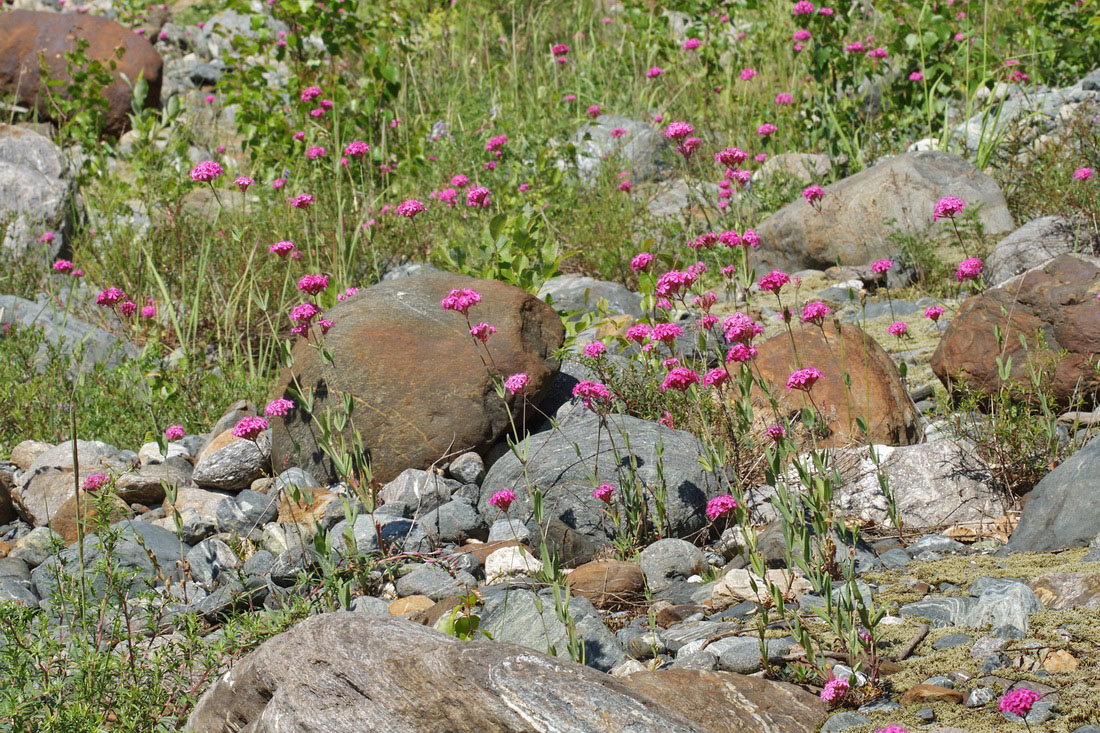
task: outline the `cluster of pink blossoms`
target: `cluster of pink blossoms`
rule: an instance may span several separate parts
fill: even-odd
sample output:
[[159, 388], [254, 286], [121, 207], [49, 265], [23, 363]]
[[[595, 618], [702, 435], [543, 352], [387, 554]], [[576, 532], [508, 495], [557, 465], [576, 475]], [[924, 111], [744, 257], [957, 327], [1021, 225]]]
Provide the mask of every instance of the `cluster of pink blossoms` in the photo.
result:
[[924, 317], [928, 318], [934, 322], [938, 321], [944, 312], [944, 308], [939, 306], [929, 306], [924, 313]]
[[812, 323], [819, 326], [823, 324], [824, 320], [831, 312], [830, 308], [822, 301], [815, 301], [804, 305], [801, 318], [803, 323]]
[[489, 189], [483, 186], [479, 186], [470, 189], [467, 193], [466, 202], [468, 207], [477, 208], [483, 208], [488, 207], [491, 203], [490, 197], [491, 193]]
[[669, 370], [661, 386], [662, 391], [668, 391], [670, 388], [678, 391], [686, 391], [690, 386], [699, 382], [699, 377], [697, 373], [691, 369], [685, 367], [677, 366]]
[[899, 338], [905, 336], [908, 330], [908, 324], [905, 322], [897, 321], [892, 323], [891, 323], [887, 330], [889, 334]]
[[615, 488], [613, 485], [604, 483], [593, 490], [593, 497], [599, 500], [609, 504], [611, 501]]
[[469, 333], [475, 338], [485, 344], [491, 336], [496, 333], [497, 329], [485, 322], [481, 322], [470, 328]]
[[825, 195], [824, 189], [819, 185], [814, 184], [805, 188], [802, 192], [802, 197], [812, 206], [817, 208], [817, 205]]
[[715, 497], [709, 500], [706, 507], [706, 516], [712, 521], [724, 515], [731, 513], [738, 507], [738, 503], [732, 495], [727, 494]]
[[503, 512], [507, 512], [510, 506], [515, 500], [515, 493], [511, 490], [506, 489], [495, 492], [489, 500], [489, 504], [498, 508]]
[[286, 258], [295, 249], [295, 245], [289, 241], [279, 241], [269, 247], [269, 252], [277, 255], [282, 258]]
[[221, 166], [217, 162], [210, 160], [199, 162], [190, 172], [190, 177], [194, 182], [207, 183], [211, 182], [221, 176], [224, 172]]
[[933, 220], [937, 221], [942, 218], [952, 218], [961, 212], [966, 206], [965, 201], [953, 196], [947, 196], [938, 200], [934, 206], [933, 216]]
[[999, 710], [1003, 713], [1009, 713], [1021, 717], [1026, 717], [1031, 710], [1035, 702], [1041, 699], [1041, 695], [1033, 690], [1021, 687], [1014, 690], [1004, 695], [999, 702]]
[[82, 484], [82, 490], [89, 493], [93, 492], [108, 484], [110, 478], [106, 474], [98, 473], [93, 473], [85, 478], [84, 482]]
[[454, 289], [446, 296], [442, 299], [441, 304], [444, 309], [456, 311], [466, 315], [470, 307], [480, 302], [482, 298], [478, 292], [473, 289], [463, 288], [461, 289]]
[[285, 416], [296, 407], [295, 403], [291, 400], [284, 398], [279, 398], [268, 403], [265, 407], [264, 412], [267, 417], [281, 417]]
[[233, 429], [232, 433], [235, 437], [255, 441], [269, 426], [265, 418], [257, 416], [247, 416], [240, 419]]
[[809, 391], [819, 379], [825, 377], [816, 367], [806, 367], [795, 371], [790, 374], [786, 383], [786, 389], [789, 391], [793, 390]]
[[297, 285], [297, 289], [311, 295], [316, 295], [326, 290], [329, 284], [329, 280], [327, 274], [307, 274], [300, 278]]
[[844, 698], [849, 689], [849, 683], [847, 678], [835, 678], [828, 681], [825, 685], [820, 694], [820, 698], [827, 703], [834, 705]]
[[773, 270], [772, 272], [761, 277], [757, 284], [761, 291], [766, 292], [772, 292], [778, 294], [782, 287], [790, 282], [790, 277], [785, 273], [779, 270]]
[[604, 384], [588, 380], [583, 380], [573, 387], [572, 396], [581, 398], [586, 408], [596, 411], [594, 404], [605, 407], [609, 405], [611, 400], [611, 392]]
[[78, 268], [69, 260], [59, 259], [53, 263], [52, 267], [53, 271], [62, 274], [68, 274], [74, 277], [82, 277], [84, 273], [82, 269]]
[[630, 262], [630, 269], [633, 271], [645, 271], [654, 260], [654, 256], [647, 252], [642, 252], [633, 257]]
[[881, 259], [872, 263], [871, 268], [872, 273], [877, 274], [883, 274], [890, 270], [893, 266], [893, 261], [889, 259]]
[[520, 393], [524, 390], [529, 381], [529, 376], [525, 373], [516, 373], [508, 377], [504, 382], [505, 388], [513, 395]]
[[355, 158], [361, 157], [371, 150], [370, 149], [369, 145], [362, 141], [354, 141], [349, 143], [344, 149], [344, 155]]
[[404, 201], [396, 207], [395, 213], [399, 216], [411, 219], [420, 213], [426, 210], [425, 205], [420, 201], [416, 199], [409, 199]]
[[956, 278], [959, 283], [965, 280], [976, 279], [982, 272], [984, 265], [983, 261], [977, 257], [970, 257], [962, 261], [959, 265], [956, 272]]

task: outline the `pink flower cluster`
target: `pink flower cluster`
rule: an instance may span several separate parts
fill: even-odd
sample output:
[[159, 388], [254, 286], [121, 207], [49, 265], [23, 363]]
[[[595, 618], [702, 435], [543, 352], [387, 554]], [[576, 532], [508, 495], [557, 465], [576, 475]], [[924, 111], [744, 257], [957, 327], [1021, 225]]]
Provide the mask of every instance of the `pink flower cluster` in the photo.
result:
[[186, 433], [184, 427], [181, 425], [177, 424], [167, 427], [164, 432], [165, 438], [169, 441], [176, 441], [182, 439]]
[[81, 487], [83, 491], [90, 493], [95, 491], [101, 488], [108, 483], [110, 479], [106, 474], [98, 473], [93, 473], [86, 477]]
[[606, 503], [610, 503], [616, 486], [604, 483], [593, 490], [593, 497]]
[[510, 506], [515, 500], [516, 496], [512, 490], [504, 489], [494, 493], [490, 499], [489, 504], [498, 508], [503, 512], [507, 512]]
[[442, 299], [441, 304], [444, 309], [456, 311], [466, 315], [470, 307], [480, 302], [482, 298], [479, 292], [472, 289], [466, 288], [460, 289], [452, 289], [450, 293]]
[[803, 307], [801, 319], [803, 323], [813, 323], [820, 326], [824, 320], [831, 312], [830, 308], [822, 301], [808, 303]]
[[235, 437], [250, 440], [254, 440], [269, 427], [267, 420], [262, 417], [254, 416], [247, 416], [240, 419], [233, 429], [232, 433]]
[[653, 255], [647, 252], [642, 252], [633, 257], [630, 262], [630, 269], [633, 271], [645, 271], [654, 259]]
[[1021, 717], [1026, 717], [1032, 708], [1035, 702], [1041, 699], [1041, 695], [1033, 690], [1021, 687], [1014, 690], [1004, 695], [999, 702], [999, 710], [1003, 713], [1009, 713]]
[[942, 218], [952, 218], [962, 211], [966, 206], [966, 202], [954, 196], [947, 196], [938, 200], [934, 206], [933, 220], [937, 221]]
[[809, 391], [819, 379], [823, 378], [824, 375], [815, 367], [806, 367], [795, 371], [790, 374], [786, 383], [786, 390], [793, 390]]
[[826, 683], [820, 694], [820, 698], [827, 703], [834, 705], [844, 698], [849, 689], [849, 683], [847, 678], [834, 678]]
[[504, 386], [510, 393], [514, 395], [524, 390], [529, 381], [529, 376], [525, 373], [516, 373], [508, 377], [504, 382]]
[[698, 374], [694, 371], [685, 367], [673, 367], [667, 374], [661, 386], [662, 391], [668, 391], [670, 388], [678, 391], [684, 391], [694, 384], [699, 382]]
[[412, 219], [418, 214], [426, 210], [425, 204], [416, 199], [409, 199], [404, 201], [396, 207], [395, 213], [400, 216]]
[[285, 416], [296, 407], [295, 403], [291, 400], [284, 398], [279, 398], [268, 403], [265, 407], [264, 412], [267, 417], [281, 417]]
[[977, 257], [970, 257], [962, 261], [959, 265], [956, 272], [956, 278], [959, 283], [965, 280], [976, 279], [982, 272], [984, 265], [983, 261]]
[[666, 138], [676, 140], [682, 140], [690, 135], [694, 132], [694, 128], [690, 123], [679, 121], [674, 121], [667, 126], [663, 134]]
[[193, 181], [203, 183], [209, 183], [221, 176], [224, 172], [221, 166], [217, 162], [210, 160], [199, 162], [190, 172], [190, 177]]
[[706, 507], [706, 516], [712, 521], [731, 512], [737, 508], [738, 504], [734, 497], [729, 494], [715, 497], [709, 500]]
[[313, 295], [323, 292], [329, 286], [329, 280], [327, 274], [307, 274], [300, 278], [297, 285], [298, 290]]
[[581, 398], [583, 403], [587, 408], [595, 410], [593, 403], [608, 405], [611, 399], [611, 392], [604, 384], [588, 380], [583, 380], [573, 387], [572, 396]]
[[772, 272], [761, 277], [758, 282], [758, 286], [762, 291], [778, 293], [782, 287], [790, 282], [790, 277], [785, 273], [779, 270], [773, 270]]
[[495, 327], [484, 322], [481, 322], [470, 328], [469, 333], [475, 338], [485, 344], [491, 336], [498, 331]]

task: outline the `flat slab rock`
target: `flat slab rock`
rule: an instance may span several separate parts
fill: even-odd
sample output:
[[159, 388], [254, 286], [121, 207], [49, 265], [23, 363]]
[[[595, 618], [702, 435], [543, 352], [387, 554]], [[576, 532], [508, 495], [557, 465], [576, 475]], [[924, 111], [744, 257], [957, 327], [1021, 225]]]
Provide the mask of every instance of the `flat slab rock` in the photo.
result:
[[239, 662], [201, 697], [185, 728], [197, 732], [325, 731], [329, 733], [375, 730], [397, 733], [432, 731], [466, 732], [547, 731], [604, 733], [611, 731], [702, 731], [730, 729], [710, 727], [648, 697], [615, 678], [577, 664], [514, 645], [487, 641], [466, 642], [406, 620], [378, 618], [351, 611], [314, 616], [269, 640]]

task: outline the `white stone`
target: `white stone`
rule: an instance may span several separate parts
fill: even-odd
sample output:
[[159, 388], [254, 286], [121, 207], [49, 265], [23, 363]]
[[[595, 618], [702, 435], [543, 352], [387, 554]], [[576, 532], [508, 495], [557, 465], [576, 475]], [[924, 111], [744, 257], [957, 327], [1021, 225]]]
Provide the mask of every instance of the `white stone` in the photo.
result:
[[492, 584], [501, 580], [518, 575], [535, 575], [543, 569], [543, 563], [528, 552], [526, 548], [513, 546], [499, 549], [488, 555], [485, 561], [485, 573], [488, 584]]

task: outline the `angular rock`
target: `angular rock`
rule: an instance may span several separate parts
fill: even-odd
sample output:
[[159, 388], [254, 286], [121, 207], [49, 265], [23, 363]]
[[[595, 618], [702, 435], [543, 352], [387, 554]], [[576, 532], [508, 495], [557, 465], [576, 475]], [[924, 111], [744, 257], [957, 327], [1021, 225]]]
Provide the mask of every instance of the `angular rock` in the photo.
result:
[[1042, 605], [1034, 592], [1023, 583], [1007, 583], [984, 591], [962, 621], [964, 625], [977, 628], [992, 627], [995, 635], [1010, 638], [1022, 638], [1029, 628], [1029, 615], [1043, 609]]
[[[950, 323], [932, 358], [931, 365], [936, 375], [949, 390], [957, 390], [960, 382], [993, 394], [1002, 387], [996, 358], [1011, 359], [1010, 379], [1019, 384], [1030, 384], [1031, 369], [1042, 369], [1051, 377], [1053, 397], [1060, 404], [1066, 404], [1079, 394], [1087, 406], [1096, 406], [1100, 377], [1093, 363], [1095, 354], [1100, 353], [1100, 301], [1095, 298], [1100, 289], [1100, 267], [1077, 257], [1062, 255], [1047, 264], [966, 300]], [[998, 345], [994, 331], [1000, 329], [1002, 344]], [[1036, 339], [1037, 332], [1042, 334], [1042, 346]]]
[[[718, 666], [720, 670], [742, 674], [749, 674], [759, 671], [763, 665], [761, 657], [760, 642], [759, 637], [735, 636], [720, 639], [707, 646], [706, 650], [718, 655]], [[769, 662], [778, 663], [782, 657], [788, 653], [794, 644], [793, 639], [766, 639], [765, 650]]]
[[648, 730], [672, 730], [692, 733], [717, 729], [698, 724], [609, 676], [559, 658], [553, 658], [516, 645], [485, 641], [465, 642], [409, 621], [381, 619], [351, 611], [314, 616], [269, 640], [239, 662], [203, 695], [188, 719], [185, 729], [211, 733], [245, 729], [283, 731], [311, 728], [334, 733], [361, 731], [365, 720], [375, 729], [398, 733], [428, 730], [451, 731], [491, 731], [566, 730], [578, 733], [611, 733]]
[[[608, 545], [615, 531], [604, 510], [604, 504], [593, 496], [589, 472], [594, 472], [598, 483], [621, 485], [620, 472], [632, 460], [625, 450], [622, 435], [628, 435], [638, 483], [645, 487], [651, 518], [658, 516], [653, 493], [660, 485], [663, 475], [668, 523], [666, 536], [683, 537], [701, 529], [706, 524], [705, 509], [707, 501], [722, 492], [715, 476], [700, 467], [698, 459], [704, 448], [692, 434], [628, 416], [612, 415], [607, 418], [608, 428], [601, 430], [598, 417], [587, 411], [556, 430], [536, 434], [525, 439], [528, 461], [525, 470], [513, 453], [506, 454], [493, 464], [484, 480], [478, 508], [483, 516], [494, 516], [488, 500], [497, 491], [508, 488], [516, 493], [516, 499], [509, 509], [509, 516], [530, 523], [533, 519], [528, 480], [542, 490], [545, 519], [558, 520], [567, 528], [588, 539], [597, 547]], [[658, 473], [657, 443], [663, 444], [663, 471]], [[615, 456], [612, 440], [618, 449], [619, 461]], [[580, 448], [580, 460], [573, 445]]]
[[187, 560], [192, 578], [197, 582], [212, 589], [217, 583], [220, 575], [225, 572], [235, 570], [241, 567], [241, 561], [227, 544], [218, 539], [211, 537], [194, 546], [187, 554]]
[[233, 491], [247, 488], [253, 480], [262, 476], [270, 461], [271, 441], [270, 430], [262, 432], [255, 441], [235, 437], [230, 429], [220, 434], [203, 448], [198, 457], [191, 478], [194, 483], [203, 488]]
[[1060, 610], [1079, 607], [1100, 608], [1100, 574], [1075, 572], [1077, 573], [1046, 573], [1035, 578], [1029, 586], [1043, 606], [1052, 610]]
[[[133, 571], [134, 576], [128, 580], [131, 594], [154, 586], [160, 578], [177, 579], [181, 577], [183, 560], [192, 547], [181, 542], [175, 534], [148, 522], [127, 520], [112, 526], [119, 534], [112, 551], [113, 560], [119, 570]], [[36, 592], [46, 603], [53, 594], [56, 586], [55, 575], [59, 570], [73, 579], [80, 571], [78, 547], [74, 545], [47, 559], [32, 572]], [[96, 533], [84, 538], [84, 561], [86, 584], [94, 596], [99, 597], [106, 589], [108, 579], [98, 570], [94, 569], [95, 561], [105, 553], [103, 543]]]
[[[570, 138], [570, 142], [575, 148], [578, 174], [585, 181], [594, 182], [605, 159], [616, 155], [630, 173], [630, 180], [635, 183], [660, 180], [668, 177], [672, 171], [673, 158], [671, 147], [668, 142], [654, 126], [647, 123], [615, 115], [601, 115], [593, 121], [585, 124]], [[625, 130], [625, 134], [618, 138], [611, 136], [611, 131], [617, 128]]]
[[441, 542], [463, 542], [467, 539], [473, 537], [483, 540], [487, 535], [484, 522], [472, 504], [460, 499], [454, 499], [429, 512], [419, 520], [427, 529], [431, 533], [438, 537]]
[[249, 490], [243, 490], [236, 495], [226, 498], [217, 506], [216, 515], [218, 531], [244, 535], [275, 520], [278, 513], [277, 501], [274, 497]]
[[17, 541], [8, 555], [9, 560], [25, 562], [30, 568], [34, 568], [46, 561], [52, 555], [56, 543], [62, 542], [62, 538], [55, 532], [46, 526], [41, 526], [33, 529]]
[[455, 458], [448, 467], [448, 473], [461, 484], [480, 484], [485, 474], [485, 465], [481, 456], [475, 452], [467, 452]]
[[68, 499], [50, 516], [49, 527], [61, 537], [67, 545], [76, 541], [81, 533], [80, 515], [83, 515], [83, 534], [88, 535], [102, 525], [109, 525], [132, 516], [133, 512], [127, 504], [116, 496], [110, 496], [103, 500], [99, 500], [82, 491], [80, 501], [80, 512], [77, 511], [77, 502], [71, 491]]
[[402, 596], [422, 595], [436, 601], [449, 596], [466, 594], [477, 587], [477, 581], [469, 573], [462, 571], [452, 574], [438, 564], [424, 564], [398, 579], [396, 585], [397, 593]]
[[424, 525], [418, 521], [378, 513], [359, 515], [352, 526], [348, 526], [347, 520], [341, 520], [329, 531], [334, 538], [333, 547], [337, 552], [346, 553], [349, 549], [346, 535], [349, 529], [358, 552], [364, 554], [379, 551], [379, 534], [389, 550], [395, 548], [401, 548], [406, 552], [426, 552], [432, 549], [434, 542]]
[[[522, 372], [529, 376], [525, 396], [536, 403], [549, 387], [558, 366], [552, 355], [563, 342], [564, 329], [555, 311], [528, 293], [505, 283], [446, 274], [434, 274], [377, 284], [340, 303], [324, 315], [335, 323], [326, 337], [326, 349], [334, 355], [334, 364], [322, 366], [316, 349], [301, 339], [294, 349], [294, 369], [284, 372], [275, 394], [282, 397], [293, 383], [313, 393], [313, 412], [320, 415], [327, 408], [344, 410], [343, 400], [330, 397], [334, 392], [351, 397], [355, 407], [344, 437], [351, 443], [351, 422], [361, 434], [376, 478], [385, 483], [407, 468], [425, 468], [453, 451], [486, 451], [510, 426], [506, 405], [496, 394], [494, 381], [482, 361], [486, 346], [500, 375]], [[277, 471], [297, 464], [315, 476], [336, 479], [334, 468], [318, 446], [316, 422], [300, 407], [284, 418], [273, 419], [273, 463]], [[473, 343], [462, 315], [442, 309], [440, 301], [454, 288], [473, 288], [481, 294], [483, 300], [469, 311], [471, 319], [491, 323], [498, 330], [483, 348]]]
[[964, 692], [926, 684], [918, 684], [909, 688], [900, 698], [900, 703], [904, 706], [930, 702], [948, 702], [958, 704], [964, 703], [967, 697]]
[[[484, 608], [481, 615], [481, 628], [489, 632], [496, 641], [522, 645], [538, 651], [568, 658], [567, 628], [556, 613], [553, 597], [548, 593], [537, 596], [531, 591], [513, 587], [496, 589], [490, 593], [484, 592]], [[627, 658], [617, 639], [606, 627], [592, 605], [582, 598], [571, 598], [569, 604], [570, 614], [583, 647], [587, 666], [607, 672]]]
[[1093, 439], [1043, 478], [1029, 493], [1018, 523], [1009, 540], [1009, 548], [1020, 552], [1047, 552], [1073, 547], [1087, 546], [1100, 532], [1100, 436]]
[[[16, 10], [6, 13], [0, 32], [0, 95], [14, 95], [18, 103], [37, 109], [40, 116], [49, 118], [53, 110], [39, 83], [39, 54], [45, 58], [50, 78], [70, 81], [65, 54], [75, 51], [77, 38], [87, 40], [86, 57], [106, 65], [114, 61], [113, 81], [100, 92], [108, 104], [104, 133], [116, 138], [129, 128], [132, 93], [123, 75], [133, 84], [142, 76], [149, 85], [143, 105], [152, 106], [159, 104], [162, 79], [162, 60], [148, 40], [132, 32], [113, 20], [98, 15], [66, 14]], [[65, 94], [64, 87], [52, 89], [51, 94]], [[118, 47], [124, 49], [121, 58], [116, 55]]]
[[[790, 416], [810, 403], [801, 391], [785, 389], [790, 374], [801, 366], [814, 366], [824, 374], [812, 388], [813, 399], [830, 432], [827, 443], [843, 444], [868, 440], [885, 445], [908, 445], [919, 442], [923, 434], [919, 413], [904, 387], [894, 361], [878, 343], [858, 326], [842, 324], [838, 333], [836, 325], [831, 321], [824, 324], [824, 330], [809, 324], [799, 324], [792, 330], [797, 357], [792, 351], [791, 338], [784, 332], [759, 344], [754, 366], [767, 383], [772, 396], [777, 399], [781, 416]], [[760, 390], [754, 388], [754, 402], [765, 426], [774, 422], [771, 409]], [[857, 419], [863, 417], [869, 429], [866, 438], [858, 428]], [[851, 378], [851, 388], [847, 388], [842, 377], [846, 372]]]
[[793, 733], [814, 731], [826, 713], [825, 705], [817, 696], [791, 684], [731, 673], [682, 669], [640, 672], [625, 677], [623, 681], [633, 689], [681, 713], [709, 730], [752, 733]]
[[1009, 279], [1030, 269], [1043, 266], [1060, 255], [1073, 254], [1097, 255], [1100, 242], [1087, 225], [1076, 226], [1069, 219], [1055, 216], [1046, 216], [1031, 220], [1000, 241], [986, 259], [983, 277], [987, 284], [995, 287], [1003, 284]]
[[905, 530], [912, 531], [958, 524], [990, 526], [1007, 513], [1003, 499], [987, 469], [977, 456], [972, 445], [941, 437], [925, 443], [895, 447], [878, 445], [873, 447], [880, 465], [876, 467], [870, 456], [870, 449], [866, 446], [838, 454], [834, 465], [839, 467], [842, 480], [834, 489], [835, 506], [849, 516], [882, 524], [890, 523], [888, 503], [879, 482], [879, 470], [885, 473]]
[[771, 178], [780, 177], [785, 177], [807, 185], [811, 183], [820, 182], [832, 171], [832, 162], [828, 155], [820, 154], [794, 153], [781, 153], [769, 157], [764, 163], [753, 175], [753, 181], [759, 181], [764, 182]]
[[192, 475], [190, 463], [185, 460], [173, 458], [167, 462], [145, 465], [135, 471], [118, 476], [115, 483], [116, 492], [121, 499], [130, 503], [139, 503], [148, 506], [155, 506], [162, 503], [166, 497], [165, 486], [176, 489], [189, 483]]
[[640, 320], [643, 314], [641, 307], [642, 296], [617, 283], [598, 280], [591, 277], [572, 274], [567, 274], [547, 280], [539, 289], [538, 296], [541, 300], [551, 296], [553, 307], [560, 312], [579, 312], [597, 314], [599, 301], [605, 301], [608, 315], [628, 315]]
[[[0, 250], [6, 257], [21, 259], [25, 257], [41, 266], [49, 264], [63, 253], [68, 255], [73, 226], [72, 218], [74, 186], [67, 163], [60, 150], [47, 138], [24, 128], [0, 125], [0, 218], [5, 224]], [[0, 96], [4, 95], [4, 41], [5, 31], [0, 30]], [[38, 241], [45, 231], [54, 234], [51, 242]]]
[[933, 627], [938, 628], [963, 624], [969, 613], [976, 603], [975, 599], [968, 597], [943, 597], [924, 600], [902, 605], [899, 610], [899, 616], [913, 616], [928, 619]]
[[1011, 232], [1015, 227], [1003, 194], [996, 182], [963, 159], [946, 153], [928, 151], [902, 154], [888, 158], [872, 167], [824, 187], [825, 193], [816, 210], [801, 198], [781, 209], [756, 228], [762, 240], [759, 255], [768, 264], [790, 270], [813, 268], [823, 269], [836, 264], [858, 265], [890, 255], [898, 247], [889, 237], [895, 231], [916, 235], [950, 226], [950, 222], [933, 223], [933, 207], [938, 199], [950, 195], [963, 199], [971, 207], [980, 207], [979, 218], [988, 234]]
[[640, 563], [647, 585], [653, 590], [658, 591], [670, 585], [677, 580], [682, 580], [702, 572], [706, 569], [706, 561], [702, 551], [689, 542], [674, 538], [668, 538], [657, 541], [640, 552]]
[[534, 576], [543, 569], [542, 561], [534, 557], [525, 547], [512, 545], [495, 550], [487, 556], [484, 562], [486, 581], [490, 585], [507, 578], [517, 576]]
[[567, 580], [573, 595], [587, 598], [596, 607], [602, 609], [616, 609], [633, 607], [642, 600], [644, 588], [644, 578], [641, 567], [634, 563], [611, 560], [601, 560], [587, 563], [576, 568], [569, 575]]
[[384, 504], [398, 502], [404, 505], [413, 517], [419, 517], [437, 508], [450, 500], [452, 492], [460, 486], [459, 482], [444, 478], [438, 474], [417, 469], [406, 469], [381, 489], [380, 496]]

